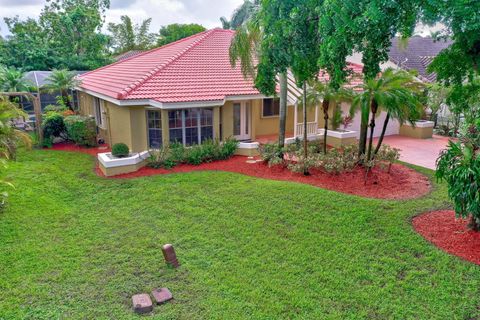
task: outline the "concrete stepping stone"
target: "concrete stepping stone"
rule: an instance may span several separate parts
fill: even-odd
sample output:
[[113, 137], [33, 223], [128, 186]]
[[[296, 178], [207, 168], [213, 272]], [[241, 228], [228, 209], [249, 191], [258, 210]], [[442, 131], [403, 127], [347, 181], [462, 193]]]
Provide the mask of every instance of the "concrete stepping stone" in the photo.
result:
[[151, 312], [153, 309], [153, 304], [151, 299], [149, 295], [144, 293], [142, 294], [137, 294], [132, 297], [133, 306], [134, 310], [135, 313], [142, 314]]
[[173, 295], [171, 293], [168, 288], [161, 288], [159, 289], [155, 289], [152, 291], [152, 295], [154, 299], [154, 301], [158, 304], [162, 304], [172, 299], [173, 299]]

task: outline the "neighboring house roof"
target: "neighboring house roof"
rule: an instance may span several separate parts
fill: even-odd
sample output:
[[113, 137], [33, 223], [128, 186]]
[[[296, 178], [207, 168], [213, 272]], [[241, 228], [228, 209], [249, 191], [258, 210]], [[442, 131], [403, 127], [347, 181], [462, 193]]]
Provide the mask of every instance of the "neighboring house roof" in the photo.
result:
[[452, 44], [452, 40], [442, 40], [434, 41], [434, 39], [430, 37], [425, 37], [415, 36], [408, 39], [408, 45], [404, 48], [402, 46], [400, 38], [396, 37], [392, 39], [392, 44], [389, 53], [389, 60], [401, 68], [408, 70], [417, 70], [419, 74], [419, 77], [426, 81], [432, 82], [436, 80], [436, 74], [427, 72], [427, 67], [433, 60], [443, 49], [447, 48]]
[[115, 61], [121, 61], [132, 57], [142, 53], [146, 51], [140, 50], [131, 50], [126, 52], [125, 52], [114, 57]]
[[228, 96], [251, 95], [259, 95], [251, 79], [246, 80], [243, 76], [240, 67], [233, 68], [230, 64], [229, 51], [230, 44], [235, 31], [219, 29], [213, 29], [183, 39], [87, 73], [79, 77], [82, 81], [81, 88], [105, 95], [119, 100], [148, 99], [162, 103], [205, 101], [222, 101]]
[[[29, 71], [24, 74], [23, 78], [28, 80], [29, 81], [35, 86], [39, 88], [43, 86], [48, 83], [47, 79], [52, 73], [52, 71]], [[80, 75], [85, 73], [88, 71], [72, 71], [73, 74]]]

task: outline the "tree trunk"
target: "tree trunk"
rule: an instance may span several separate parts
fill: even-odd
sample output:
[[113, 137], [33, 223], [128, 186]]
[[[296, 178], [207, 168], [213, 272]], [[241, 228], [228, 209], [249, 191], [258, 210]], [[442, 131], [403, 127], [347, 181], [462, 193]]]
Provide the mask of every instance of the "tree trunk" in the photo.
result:
[[323, 140], [324, 142], [323, 149], [325, 155], [327, 152], [327, 138], [328, 124], [329, 114], [328, 116], [329, 106], [329, 101], [328, 99], [324, 99], [322, 105], [323, 110], [324, 114], [324, 135]]
[[69, 97], [68, 91], [66, 90], [62, 90], [61, 92], [63, 103], [64, 101], [65, 106], [66, 106], [70, 109], [68, 110], [74, 111], [70, 100]]
[[[279, 148], [283, 148], [285, 140], [286, 122], [287, 97], [287, 76], [286, 72], [279, 74], [280, 90], [280, 94], [279, 117], [279, 129], [278, 144]], [[282, 156], [283, 158], [283, 153]]]
[[480, 231], [480, 225], [478, 221], [472, 216], [471, 215], [470, 221], [468, 225], [468, 227], [472, 230], [477, 232]]
[[308, 156], [308, 145], [307, 124], [307, 115], [306, 94], [306, 82], [304, 82], [303, 85], [303, 95], [302, 99], [303, 115], [303, 127], [304, 133], [303, 131], [304, 147], [304, 175], [309, 175], [308, 169], [305, 164], [306, 161]]
[[373, 99], [371, 105], [372, 117], [370, 123], [370, 133], [368, 149], [367, 157], [367, 161], [370, 161], [372, 152], [373, 139], [375, 124], [375, 119], [378, 108], [378, 105], [375, 99]]
[[362, 120], [360, 127], [359, 146], [359, 156], [364, 155], [366, 151], [366, 144], [368, 129], [368, 119], [366, 123]]
[[378, 151], [379, 151], [382, 144], [390, 118], [390, 113], [387, 113], [386, 118], [384, 122], [381, 134], [379, 138], [379, 140], [376, 148], [374, 152], [374, 156], [377, 155]]

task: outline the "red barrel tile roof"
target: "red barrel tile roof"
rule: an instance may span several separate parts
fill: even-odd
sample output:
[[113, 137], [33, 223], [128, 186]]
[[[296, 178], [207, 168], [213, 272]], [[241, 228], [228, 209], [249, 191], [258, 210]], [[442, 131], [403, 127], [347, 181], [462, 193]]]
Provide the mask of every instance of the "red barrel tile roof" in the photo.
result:
[[[233, 68], [230, 63], [229, 52], [230, 44], [234, 35], [234, 31], [217, 28], [200, 33], [106, 66], [81, 75], [81, 88], [111, 97], [120, 100], [129, 100], [146, 99], [164, 103], [207, 101], [222, 101], [229, 96], [256, 95], [261, 94], [254, 86], [253, 79], [245, 79], [239, 66]], [[349, 64], [349, 68], [356, 74], [361, 73], [361, 65]], [[357, 78], [352, 76], [350, 85], [354, 86], [358, 84]], [[328, 82], [328, 74], [321, 73], [319, 78]]]

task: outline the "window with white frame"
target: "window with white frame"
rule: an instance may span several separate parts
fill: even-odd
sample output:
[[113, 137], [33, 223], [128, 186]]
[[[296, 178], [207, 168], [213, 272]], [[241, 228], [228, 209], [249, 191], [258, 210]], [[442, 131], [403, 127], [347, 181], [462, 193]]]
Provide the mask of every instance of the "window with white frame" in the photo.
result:
[[162, 130], [161, 115], [161, 111], [153, 110], [147, 110], [147, 122], [148, 138], [148, 142], [149, 148], [154, 149], [159, 149], [162, 145]]
[[279, 116], [279, 98], [267, 98], [263, 99], [263, 105], [262, 116], [265, 117], [270, 117]]
[[169, 141], [172, 143], [178, 142], [187, 145], [199, 144], [208, 139], [213, 139], [213, 108], [193, 108], [191, 109], [185, 109], [169, 111], [168, 113], [169, 119]]
[[105, 114], [104, 101], [100, 99], [95, 97], [93, 103], [94, 101], [94, 106], [95, 118], [97, 126], [103, 129], [105, 128]]

